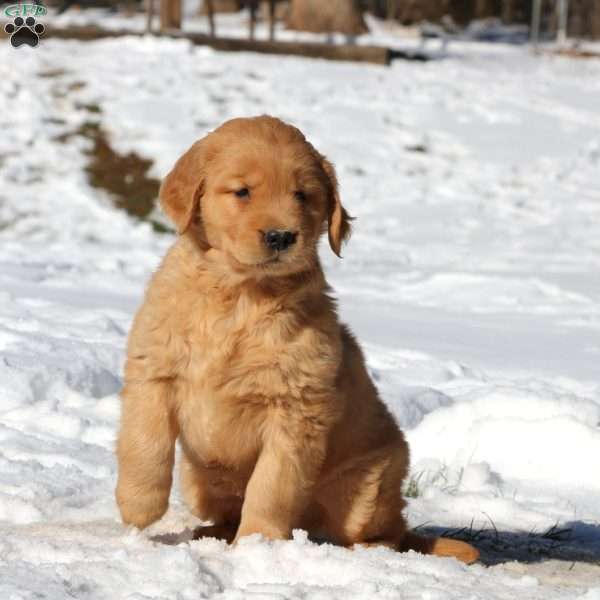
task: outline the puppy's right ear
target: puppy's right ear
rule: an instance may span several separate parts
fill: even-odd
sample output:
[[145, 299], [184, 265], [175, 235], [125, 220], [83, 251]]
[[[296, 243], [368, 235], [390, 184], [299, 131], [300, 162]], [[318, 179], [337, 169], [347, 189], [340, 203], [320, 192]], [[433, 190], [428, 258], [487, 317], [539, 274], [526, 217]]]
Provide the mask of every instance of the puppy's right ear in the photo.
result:
[[198, 209], [205, 176], [205, 152], [202, 139], [193, 145], [175, 164], [173, 168], [163, 181], [159, 193], [160, 203], [164, 211], [176, 226], [179, 233], [184, 233], [190, 226]]

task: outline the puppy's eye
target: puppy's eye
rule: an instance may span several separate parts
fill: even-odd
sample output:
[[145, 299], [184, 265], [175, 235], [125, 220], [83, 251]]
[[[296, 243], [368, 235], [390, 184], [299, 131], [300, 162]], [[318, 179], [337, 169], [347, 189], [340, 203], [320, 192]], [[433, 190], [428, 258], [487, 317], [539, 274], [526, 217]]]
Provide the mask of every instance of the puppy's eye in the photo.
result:
[[235, 191], [234, 193], [238, 198], [245, 199], [249, 198], [250, 194], [250, 192], [248, 188], [245, 187]]
[[294, 194], [295, 198], [300, 202], [306, 202], [307, 198], [306, 194], [303, 191], [299, 190], [297, 191], [295, 191]]

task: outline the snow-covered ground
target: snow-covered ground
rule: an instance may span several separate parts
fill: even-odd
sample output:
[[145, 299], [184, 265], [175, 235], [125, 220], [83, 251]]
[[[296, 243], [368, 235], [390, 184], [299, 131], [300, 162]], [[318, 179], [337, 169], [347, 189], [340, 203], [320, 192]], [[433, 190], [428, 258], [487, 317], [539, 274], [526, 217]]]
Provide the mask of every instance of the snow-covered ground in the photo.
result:
[[[246, 54], [222, 54], [174, 40], [127, 38], [88, 43], [43, 40], [37, 49], [0, 47], [0, 599], [95, 599], [295, 598], [600, 598], [600, 302], [600, 62], [530, 55], [525, 48], [460, 44], [447, 60], [425, 63], [395, 62], [390, 68]], [[127, 331], [146, 282], [172, 238], [114, 208], [109, 197], [89, 184], [85, 169], [90, 141], [73, 133], [87, 123], [99, 123], [115, 149], [153, 159], [152, 175], [161, 178], [190, 143], [231, 116], [271, 113], [296, 124], [338, 167], [344, 203], [358, 221], [342, 262], [322, 248], [328, 276], [339, 295], [341, 313], [363, 342], [372, 374], [413, 448], [408, 517], [412, 525], [460, 531], [482, 547], [484, 564], [466, 567], [452, 560], [373, 549], [348, 550], [310, 543], [299, 531], [293, 541], [272, 543], [250, 538], [233, 550], [214, 540], [188, 541], [193, 522], [175, 489], [169, 514], [147, 532], [122, 528], [113, 498], [116, 471], [113, 449], [119, 414], [118, 392]]]

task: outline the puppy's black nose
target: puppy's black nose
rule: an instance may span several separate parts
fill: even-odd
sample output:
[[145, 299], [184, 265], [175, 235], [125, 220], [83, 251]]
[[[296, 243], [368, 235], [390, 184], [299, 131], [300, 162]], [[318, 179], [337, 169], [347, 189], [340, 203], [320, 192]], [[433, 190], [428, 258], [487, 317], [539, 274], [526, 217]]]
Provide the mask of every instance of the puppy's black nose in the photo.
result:
[[286, 249], [290, 246], [295, 243], [297, 234], [289, 231], [281, 230], [269, 230], [263, 233], [265, 243], [270, 249], [281, 251]]

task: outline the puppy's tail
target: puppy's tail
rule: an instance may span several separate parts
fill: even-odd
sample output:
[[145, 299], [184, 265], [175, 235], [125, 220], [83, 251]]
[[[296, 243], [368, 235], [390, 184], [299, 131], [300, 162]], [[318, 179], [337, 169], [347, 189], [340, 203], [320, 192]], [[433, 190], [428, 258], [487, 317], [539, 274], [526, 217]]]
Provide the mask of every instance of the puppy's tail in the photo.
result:
[[468, 565], [478, 560], [480, 553], [475, 547], [465, 542], [444, 537], [432, 538], [423, 537], [418, 535], [413, 532], [407, 532], [404, 537], [399, 547], [400, 552], [411, 550], [424, 554], [428, 554], [447, 557], [454, 557]]

